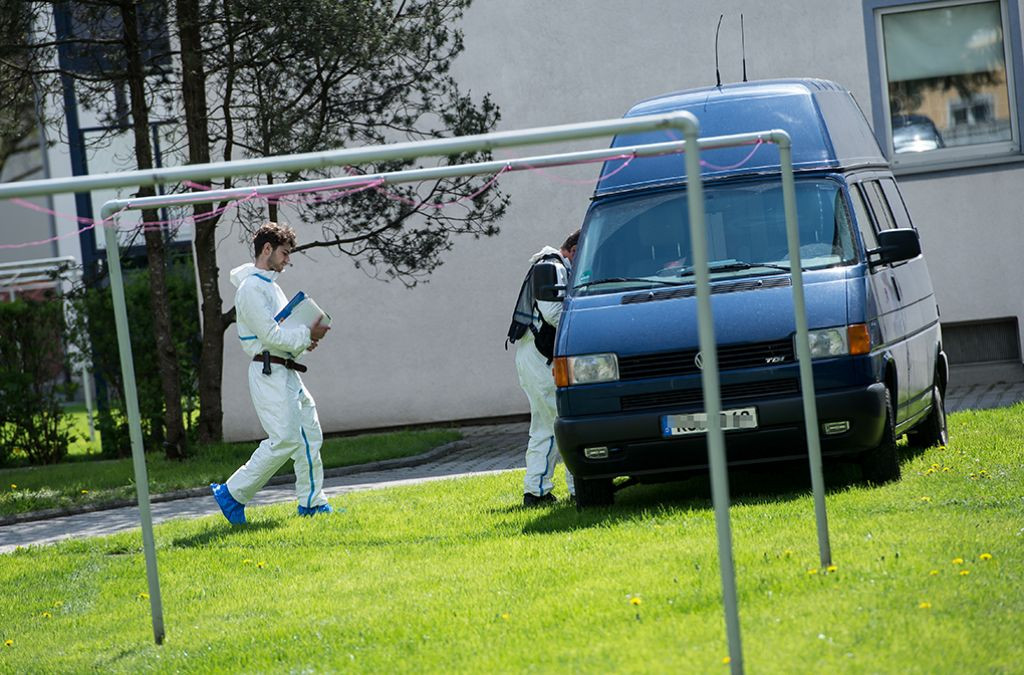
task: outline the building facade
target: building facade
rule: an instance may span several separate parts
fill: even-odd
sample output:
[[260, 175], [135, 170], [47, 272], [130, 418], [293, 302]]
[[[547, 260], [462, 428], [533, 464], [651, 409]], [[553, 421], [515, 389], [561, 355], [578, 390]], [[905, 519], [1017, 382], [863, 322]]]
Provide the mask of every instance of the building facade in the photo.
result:
[[[1018, 0], [806, 0], [706, 2], [663, 0], [624, 3], [619, 0], [479, 0], [465, 13], [465, 51], [454, 66], [459, 85], [476, 96], [489, 92], [502, 109], [501, 130], [619, 117], [636, 101], [672, 91], [716, 83], [716, 27], [722, 14], [717, 59], [722, 81], [785, 77], [817, 77], [836, 81], [853, 91], [893, 165], [928, 259], [940, 308], [947, 351], [954, 365], [992, 366], [1003, 372], [1021, 372], [1024, 267], [1020, 263], [1024, 225], [1020, 186], [1024, 185], [1021, 118], [1024, 113], [1021, 6]], [[598, 165], [506, 174], [499, 181], [512, 200], [498, 237], [458, 240], [428, 282], [411, 289], [370, 279], [347, 260], [318, 249], [296, 257], [280, 283], [288, 294], [304, 289], [335, 317], [334, 328], [318, 350], [304, 359], [311, 369], [304, 379], [317, 400], [321, 422], [327, 432], [519, 415], [529, 410], [503, 339], [529, 256], [544, 245], [556, 245], [583, 222]], [[224, 402], [226, 436], [249, 440], [263, 435], [250, 402], [245, 375], [246, 362], [232, 327], [225, 339]], [[252, 257], [239, 233], [225, 231], [219, 251], [224, 305], [230, 306], [234, 291], [227, 277], [230, 268]], [[606, 146], [610, 139], [495, 153], [498, 159]], [[300, 240], [312, 238], [314, 230], [297, 223]]]

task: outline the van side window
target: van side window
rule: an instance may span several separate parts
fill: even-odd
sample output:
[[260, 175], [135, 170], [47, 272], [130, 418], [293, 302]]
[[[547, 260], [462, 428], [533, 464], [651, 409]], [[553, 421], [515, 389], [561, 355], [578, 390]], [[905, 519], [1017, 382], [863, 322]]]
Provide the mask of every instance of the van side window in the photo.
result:
[[872, 219], [868, 213], [860, 192], [860, 186], [851, 186], [849, 190], [849, 195], [857, 225], [863, 239], [865, 248], [869, 250], [878, 247], [876, 232], [873, 224]]
[[894, 228], [894, 222], [892, 214], [888, 206], [877, 181], [867, 181], [861, 184], [861, 185], [873, 214], [876, 225], [879, 231]]
[[894, 180], [889, 178], [885, 178], [880, 181], [881, 187], [892, 213], [897, 227], [900, 228], [914, 228], [899, 190]]

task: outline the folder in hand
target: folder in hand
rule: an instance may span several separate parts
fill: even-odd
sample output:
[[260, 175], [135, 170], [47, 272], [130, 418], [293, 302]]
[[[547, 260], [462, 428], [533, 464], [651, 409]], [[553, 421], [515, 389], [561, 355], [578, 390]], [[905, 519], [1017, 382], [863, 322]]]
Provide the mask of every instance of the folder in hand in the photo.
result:
[[320, 317], [322, 326], [329, 326], [332, 320], [329, 314], [322, 310], [312, 298], [300, 290], [274, 318], [283, 328], [304, 326], [311, 327]]

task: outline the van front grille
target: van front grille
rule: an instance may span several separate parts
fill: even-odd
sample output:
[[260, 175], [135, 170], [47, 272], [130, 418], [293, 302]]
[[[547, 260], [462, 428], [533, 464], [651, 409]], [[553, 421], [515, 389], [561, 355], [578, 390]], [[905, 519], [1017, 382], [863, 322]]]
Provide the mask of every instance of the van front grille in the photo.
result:
[[[693, 374], [701, 372], [696, 363], [698, 349], [620, 357], [618, 363], [620, 380], [642, 379]], [[751, 344], [721, 345], [717, 349], [719, 370], [727, 370], [772, 365], [790, 364], [795, 361], [791, 339], [777, 341]]]
[[[702, 403], [703, 399], [702, 388], [623, 396], [620, 400], [621, 411], [631, 411], [656, 408], [679, 407]], [[734, 401], [753, 398], [759, 399], [795, 395], [799, 393], [799, 387], [796, 379], [785, 379], [776, 381], [723, 385], [720, 390], [722, 402]]]

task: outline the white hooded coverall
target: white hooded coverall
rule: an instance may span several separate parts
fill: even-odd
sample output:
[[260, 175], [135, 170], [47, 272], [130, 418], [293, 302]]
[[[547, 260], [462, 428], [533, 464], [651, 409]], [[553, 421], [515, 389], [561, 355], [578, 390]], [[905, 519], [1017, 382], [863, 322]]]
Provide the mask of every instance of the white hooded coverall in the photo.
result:
[[[526, 473], [524, 481], [524, 492], [539, 496], [549, 494], [553, 486], [552, 481], [556, 462], [561, 456], [554, 434], [554, 423], [556, 415], [555, 385], [551, 366], [536, 347], [533, 333], [528, 331], [516, 343], [515, 361], [520, 383], [529, 400], [531, 415], [529, 438], [526, 454]], [[536, 301], [537, 308], [548, 324], [557, 328], [562, 310], [562, 302]], [[547, 246], [530, 258], [530, 265], [534, 264], [544, 256], [551, 254], [560, 255], [558, 250]], [[570, 495], [575, 493], [572, 475], [566, 467], [565, 475]], [[535, 316], [534, 327], [540, 329], [540, 316]], [[566, 262], [561, 258], [564, 267]], [[558, 261], [551, 260], [557, 265]]]
[[[263, 362], [250, 362], [248, 368], [249, 387], [255, 409], [268, 438], [262, 441], [248, 461], [226, 481], [231, 497], [246, 505], [288, 458], [294, 461], [296, 495], [300, 506], [311, 508], [328, 503], [322, 491], [323, 468], [320, 452], [323, 436], [314, 401], [296, 371], [279, 364], [271, 364], [271, 375], [263, 374]], [[276, 282], [278, 272], [260, 269], [249, 263], [232, 269], [230, 277], [237, 289], [235, 299], [237, 329], [243, 350], [252, 358], [267, 350], [272, 355], [294, 360], [311, 344], [310, 328], [304, 326], [284, 329], [273, 318], [287, 303], [287, 298]]]

